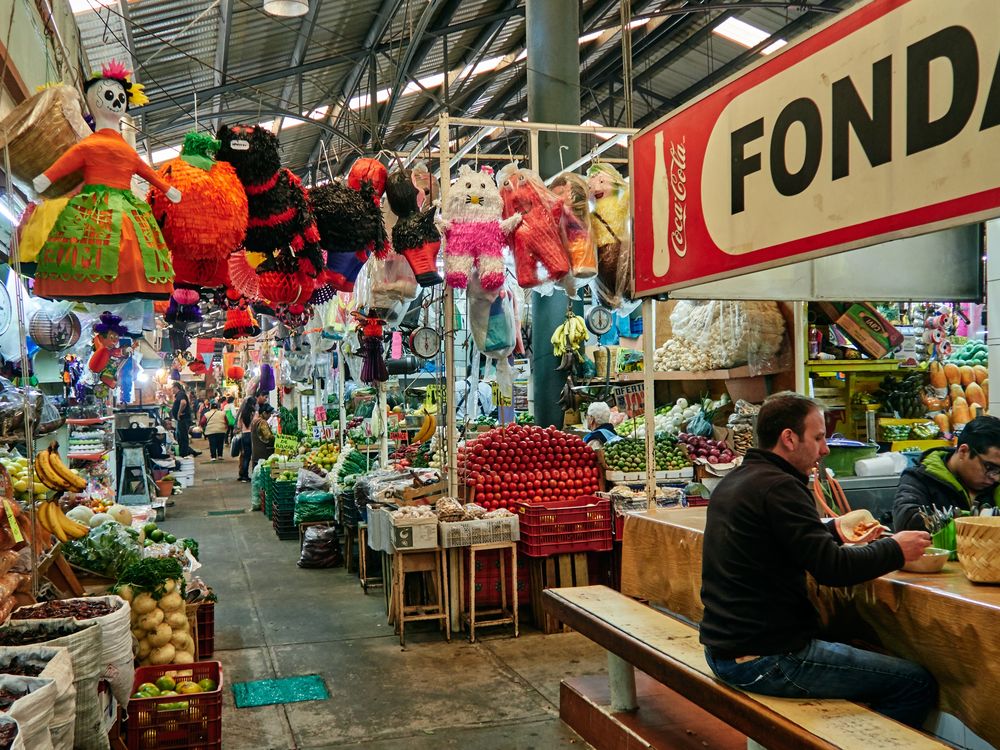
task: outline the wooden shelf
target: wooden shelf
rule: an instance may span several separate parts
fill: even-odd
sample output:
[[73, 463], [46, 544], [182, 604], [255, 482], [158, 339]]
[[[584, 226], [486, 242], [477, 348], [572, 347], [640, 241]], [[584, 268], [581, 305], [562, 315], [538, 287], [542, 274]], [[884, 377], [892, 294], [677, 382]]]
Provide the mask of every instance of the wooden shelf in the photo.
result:
[[858, 360], [810, 360], [806, 362], [806, 369], [810, 372], [866, 372], [891, 371], [900, 369], [901, 360], [881, 360], [862, 359]]
[[[772, 375], [784, 371], [783, 369], [764, 370], [759, 372], [752, 372], [748, 365], [734, 368], [695, 372], [679, 371], [653, 371], [653, 381], [724, 380]], [[644, 378], [644, 372], [635, 372], [633, 373], [619, 373], [616, 377], [617, 382], [642, 382]]]

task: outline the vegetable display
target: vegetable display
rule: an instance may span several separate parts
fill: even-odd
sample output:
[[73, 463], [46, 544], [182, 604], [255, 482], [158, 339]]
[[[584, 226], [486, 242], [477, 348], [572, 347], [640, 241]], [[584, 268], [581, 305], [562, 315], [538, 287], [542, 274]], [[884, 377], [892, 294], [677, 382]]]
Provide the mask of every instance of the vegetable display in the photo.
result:
[[141, 559], [142, 549], [138, 540], [139, 535], [136, 530], [114, 522], [110, 522], [91, 529], [88, 535], [76, 540], [72, 540], [62, 545], [62, 554], [69, 563], [110, 578], [116, 579], [121, 572]]
[[683, 433], [677, 439], [686, 446], [689, 456], [695, 460], [701, 459], [710, 464], [726, 464], [732, 462], [736, 457], [734, 453], [724, 441], [719, 441], [706, 437]]
[[596, 492], [599, 488], [599, 470], [595, 452], [578, 437], [560, 431], [553, 427], [544, 428], [526, 425], [509, 425], [483, 434], [459, 448], [457, 459], [460, 473], [464, 476], [467, 486], [475, 491], [475, 502], [485, 508], [513, 507], [516, 502], [533, 503], [569, 500]]
[[[634, 472], [646, 472], [646, 448], [644, 440], [627, 438], [608, 445], [604, 448], [604, 459], [607, 466], [611, 471]], [[686, 449], [671, 436], [664, 434], [657, 434], [655, 441], [654, 451], [655, 463], [655, 471], [669, 471], [682, 469], [692, 465]]]
[[185, 664], [194, 662], [195, 646], [186, 612], [183, 572], [179, 562], [172, 558], [147, 558], [127, 567], [113, 591], [131, 604], [132, 632], [138, 643], [139, 665]]

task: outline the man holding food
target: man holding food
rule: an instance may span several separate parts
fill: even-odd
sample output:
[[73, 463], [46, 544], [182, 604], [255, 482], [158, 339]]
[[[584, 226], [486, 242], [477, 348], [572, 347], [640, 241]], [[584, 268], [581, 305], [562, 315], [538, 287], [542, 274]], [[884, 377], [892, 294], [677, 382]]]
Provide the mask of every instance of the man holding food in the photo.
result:
[[904, 470], [895, 497], [893, 511], [893, 526], [897, 530], [926, 528], [925, 518], [933, 512], [932, 505], [940, 509], [953, 507], [959, 511], [978, 511], [985, 506], [1000, 507], [1000, 418], [992, 416], [979, 416], [969, 421], [959, 434], [956, 449], [936, 448], [925, 451], [916, 467]]
[[[819, 616], [808, 595], [806, 572], [824, 586], [850, 586], [884, 575], [921, 556], [931, 540], [925, 531], [903, 531], [882, 539], [883, 527], [857, 528], [857, 520], [841, 524], [821, 521], [806, 481], [827, 450], [823, 413], [816, 402], [797, 393], [783, 392], [766, 399], [757, 418], [758, 449], [749, 450], [742, 465], [726, 476], [711, 495], [704, 538], [701, 595], [705, 610], [699, 633], [709, 666], [722, 681], [747, 691], [782, 697], [840, 698], [869, 704], [872, 710], [918, 728], [936, 702], [936, 681], [923, 667], [905, 660], [819, 639]], [[845, 540], [866, 544], [846, 546]]]

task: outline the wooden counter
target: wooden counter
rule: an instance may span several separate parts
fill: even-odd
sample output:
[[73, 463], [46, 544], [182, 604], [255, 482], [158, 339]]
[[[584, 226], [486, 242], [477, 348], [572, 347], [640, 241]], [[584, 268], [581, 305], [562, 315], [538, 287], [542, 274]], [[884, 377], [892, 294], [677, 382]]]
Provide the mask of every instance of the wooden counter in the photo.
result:
[[[849, 637], [882, 646], [886, 651], [924, 665], [940, 683], [940, 708], [955, 715], [985, 740], [1000, 748], [1000, 713], [995, 705], [1000, 691], [1000, 586], [977, 585], [967, 581], [958, 562], [950, 562], [939, 574], [913, 574], [899, 571], [851, 588], [814, 587], [814, 598], [824, 623], [842, 638]], [[707, 508], [702, 507], [631, 514], [625, 518], [621, 583], [622, 593], [658, 604], [697, 623], [702, 619], [703, 607], [700, 600], [702, 547]]]

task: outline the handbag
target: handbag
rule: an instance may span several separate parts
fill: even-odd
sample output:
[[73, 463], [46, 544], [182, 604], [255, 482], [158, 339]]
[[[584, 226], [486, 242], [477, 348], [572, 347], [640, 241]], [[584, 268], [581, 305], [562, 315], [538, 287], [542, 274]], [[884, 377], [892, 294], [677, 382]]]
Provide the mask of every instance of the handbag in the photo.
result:
[[236, 435], [231, 439], [230, 453], [232, 458], [238, 457], [241, 452], [242, 435]]
[[236, 418], [232, 411], [228, 410], [225, 413], [226, 421], [228, 426], [231, 427], [235, 426], [236, 422]]

